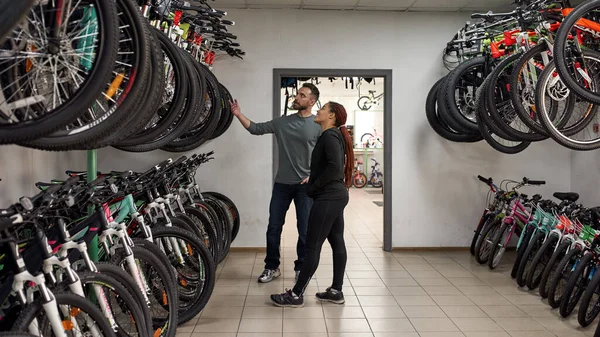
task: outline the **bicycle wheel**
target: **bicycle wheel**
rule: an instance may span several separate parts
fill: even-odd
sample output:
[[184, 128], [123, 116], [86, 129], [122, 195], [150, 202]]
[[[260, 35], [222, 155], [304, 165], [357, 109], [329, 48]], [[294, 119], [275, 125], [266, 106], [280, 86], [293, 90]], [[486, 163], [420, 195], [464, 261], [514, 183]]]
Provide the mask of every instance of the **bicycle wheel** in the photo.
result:
[[514, 225], [510, 225], [503, 223], [500, 228], [496, 233], [492, 242], [491, 247], [490, 257], [488, 260], [488, 267], [492, 270], [496, 268], [500, 262], [504, 254], [508, 240], [511, 235], [514, 231]]
[[223, 85], [219, 83], [220, 89], [221, 89], [222, 105], [221, 116], [218, 125], [217, 129], [212, 133], [211, 140], [219, 137], [228, 130], [233, 121], [234, 116], [232, 114], [229, 102], [234, 100], [228, 89]]
[[594, 257], [594, 253], [589, 253], [583, 255], [577, 264], [577, 266], [571, 274], [566, 286], [564, 293], [561, 299], [559, 314], [564, 318], [568, 317], [574, 310], [586, 289], [590, 279], [590, 274], [595, 272], [597, 265], [595, 261], [593, 261]]
[[151, 29], [150, 23], [145, 23], [148, 33], [150, 49], [150, 62], [152, 71], [148, 71], [149, 80], [144, 84], [145, 89], [141, 96], [143, 100], [137, 108], [136, 113], [131, 113], [124, 122], [103, 139], [96, 142], [99, 147], [111, 146], [141, 131], [153, 118], [162, 104], [164, 89], [166, 86], [164, 56], [161, 48], [155, 35], [156, 31]]
[[230, 215], [231, 215], [230, 219], [232, 220], [233, 226], [231, 237], [231, 241], [233, 242], [237, 236], [239, 231], [240, 225], [240, 214], [238, 209], [234, 202], [229, 198], [221, 193], [208, 191], [210, 192], [203, 192], [202, 195], [210, 195], [218, 199], [226, 205]]
[[481, 235], [475, 248], [475, 256], [476, 260], [479, 264], [483, 264], [487, 263], [490, 257], [490, 253], [492, 249], [491, 245], [493, 239], [501, 224], [501, 220], [495, 219], [488, 227], [483, 230]]
[[522, 239], [520, 238], [519, 242], [517, 249], [517, 257], [513, 265], [511, 272], [511, 277], [516, 278], [519, 266], [526, 250], [529, 242], [530, 241], [534, 231], [534, 226], [526, 226]]
[[[166, 97], [154, 116], [144, 128], [139, 132], [113, 146], [117, 148], [133, 147], [141, 144], [144, 145], [161, 137], [170, 129], [180, 116], [184, 108], [186, 98], [189, 93], [188, 82], [194, 82], [188, 78], [189, 71], [188, 64], [182, 57], [179, 50], [169, 39], [164, 33], [153, 27], [154, 36], [158, 41], [164, 56], [164, 65], [167, 70], [165, 74], [168, 80], [163, 91]], [[144, 146], [142, 150], [146, 150], [147, 146]]]
[[546, 240], [533, 259], [531, 266], [526, 278], [526, 284], [529, 290], [532, 290], [536, 288], [540, 285], [543, 274], [550, 261], [553, 254], [558, 245], [559, 238], [558, 235], [551, 234]]
[[482, 231], [487, 226], [489, 221], [493, 221], [493, 216], [494, 218], [495, 214], [487, 213], [487, 214], [481, 217], [477, 227], [475, 231], [474, 230], [474, 235], [471, 243], [470, 250], [471, 255], [475, 255], [475, 247]]
[[553, 308], [560, 308], [563, 297], [564, 291], [572, 273], [575, 269], [577, 263], [580, 259], [583, 252], [580, 247], [574, 247], [568, 252], [560, 262], [550, 282], [550, 286], [548, 292], [548, 303]]
[[[524, 141], [517, 141], [504, 133], [496, 124], [493, 120], [488, 110], [487, 100], [482, 97], [485, 95], [480, 95], [477, 100], [480, 107], [477, 112], [478, 116], [478, 121], [477, 125], [481, 134], [487, 143], [494, 149], [500, 152], [508, 154], [515, 154], [524, 151], [530, 144], [530, 142]], [[486, 87], [486, 82], [482, 86], [482, 92]]]
[[[14, 26], [13, 32], [0, 47], [0, 127], [0, 144], [24, 142], [45, 136], [73, 122], [85, 112], [94, 102], [109, 80], [117, 57], [118, 29], [116, 3], [112, 1], [94, 0], [83, 0], [62, 4], [67, 7], [59, 10], [53, 6], [60, 3], [52, 1], [39, 3], [31, 8], [23, 25]], [[62, 20], [62, 29], [57, 30], [52, 26], [56, 20], [44, 20], [44, 18], [57, 17]]]
[[[179, 320], [180, 325], [190, 320], [203, 310], [211, 296], [216, 280], [216, 272], [214, 260], [206, 247], [188, 231], [173, 227], [160, 227], [153, 230], [153, 237], [156, 244], [170, 257], [172, 266], [176, 267], [180, 288], [179, 292], [186, 290], [191, 294], [196, 294], [195, 299], [184, 303], [180, 303]], [[183, 261], [177, 261], [174, 252], [170, 246], [171, 238], [183, 243], [184, 247], [188, 248]]]
[[117, 0], [117, 14], [119, 18], [120, 35], [118, 47], [118, 55], [115, 65], [111, 71], [112, 75], [105, 87], [98, 91], [96, 99], [83, 115], [66, 127], [44, 137], [20, 144], [28, 147], [45, 150], [61, 151], [74, 149], [83, 150], [94, 149], [100, 147], [96, 141], [100, 140], [112, 132], [117, 125], [121, 125], [130, 115], [135, 115], [139, 106], [144, 99], [143, 95], [149, 76], [150, 55], [148, 30], [136, 5], [132, 0]]
[[[600, 138], [594, 129], [594, 124], [598, 123], [597, 107], [588, 103], [582, 102], [580, 98], [576, 97], [571, 97], [575, 100], [575, 109], [569, 117], [566, 127], [561, 128], [555, 124], [555, 121], [547, 113], [546, 100], [540, 100], [539, 104], [541, 113], [539, 115], [540, 121], [549, 134], [557, 143], [573, 150], [586, 151], [600, 148]], [[536, 97], [543, 97], [550, 91], [552, 91], [552, 84], [556, 85], [560, 84], [557, 80], [551, 81], [550, 78], [553, 64], [548, 66], [548, 72], [545, 76], [544, 81], [540, 80], [537, 88]], [[584, 51], [582, 54], [588, 65], [593, 65], [593, 68], [587, 69], [596, 76], [600, 75], [600, 53], [593, 51]], [[572, 96], [571, 93], [564, 93], [557, 98], [562, 98]], [[566, 86], [566, 83], [561, 75], [560, 79]]]
[[510, 92], [509, 88], [515, 63], [521, 58], [521, 54], [514, 54], [505, 59], [494, 69], [490, 75], [490, 79], [485, 96], [489, 113], [495, 124], [513, 140], [526, 141], [538, 141], [546, 139], [547, 137], [534, 132], [519, 118], [510, 96]]
[[[591, 103], [600, 104], [600, 84], [597, 77], [599, 64], [590, 64], [582, 57], [581, 48], [587, 49], [586, 41], [589, 42], [592, 50], [595, 38], [594, 34], [586, 33], [587, 28], [578, 29], [577, 27], [582, 19], [586, 19], [592, 22], [597, 21], [598, 10], [600, 10], [600, 3], [593, 0], [589, 0], [579, 5], [562, 21], [555, 38], [554, 50], [553, 50], [558, 73], [566, 86], [580, 96]], [[570, 39], [570, 36], [578, 36], [579, 39]], [[580, 47], [579, 40], [583, 41], [584, 45]]]
[[585, 327], [589, 326], [593, 322], [600, 312], [600, 273], [596, 272], [587, 287], [583, 295], [579, 306], [578, 317], [578, 321], [581, 326]]
[[[68, 321], [73, 322], [69, 331], [78, 330], [75, 334], [83, 336], [88, 335], [92, 335], [93, 331], [98, 331], [103, 337], [116, 337], [116, 335], [100, 310], [92, 303], [88, 300], [75, 294], [65, 293], [53, 293], [59, 309], [57, 312], [60, 317], [56, 317], [62, 321]], [[39, 336], [54, 336], [51, 325], [50, 318], [46, 315], [41, 298], [26, 306], [17, 319], [13, 327], [13, 331], [28, 332], [31, 324], [37, 319], [37, 332]]]
[[204, 97], [202, 104], [197, 111], [198, 119], [196, 123], [190, 127], [179, 137], [175, 139], [160, 149], [171, 152], [184, 152], [192, 150], [200, 146], [210, 140], [218, 125], [222, 113], [223, 103], [219, 84], [213, 73], [205, 66], [195, 61], [189, 60], [196, 68], [197, 74], [204, 81], [203, 88], [203, 92], [198, 93]]
[[545, 237], [545, 233], [538, 231], [529, 242], [519, 266], [516, 277], [517, 284], [521, 287], [525, 286], [533, 265], [533, 261], [537, 254], [540, 250], [543, 244]]
[[231, 244], [231, 239], [233, 224], [228, 214], [228, 209], [227, 205], [214, 196], [209, 194], [202, 193], [205, 202], [209, 204], [215, 212], [218, 217], [216, 224], [221, 226], [221, 245], [219, 249], [220, 253], [219, 263], [223, 261], [228, 254]]
[[542, 298], [547, 298], [550, 290], [551, 282], [547, 281], [552, 280], [559, 267], [560, 263], [566, 254], [570, 246], [570, 242], [562, 242], [553, 254], [548, 263], [542, 275], [539, 286], [539, 293]]
[[362, 96], [358, 99], [357, 104], [360, 110], [367, 111], [372, 107], [372, 102], [368, 96]]
[[425, 101], [425, 112], [427, 119], [427, 121], [433, 130], [441, 137], [453, 142], [476, 142], [484, 139], [480, 136], [474, 135], [467, 135], [454, 130], [443, 121], [438, 112], [438, 96], [441, 85], [445, 78], [445, 77], [438, 80], [433, 86], [427, 95], [427, 99]]
[[353, 177], [353, 185], [357, 188], [364, 188], [366, 185], [368, 181], [368, 180], [367, 176], [363, 173], [359, 173], [361, 174], [355, 175]]
[[[485, 73], [486, 61], [485, 57], [476, 57], [462, 63], [448, 74], [446, 83], [440, 89], [446, 103], [447, 112], [449, 118], [445, 119], [453, 129], [459, 131], [463, 130], [472, 134], [479, 134], [477, 115], [478, 106], [475, 99], [477, 90], [483, 83], [487, 76]], [[459, 127], [450, 124], [450, 119], [457, 123]]]
[[[83, 286], [86, 294], [85, 298], [90, 298], [94, 293], [91, 288], [96, 286], [100, 288], [109, 307], [118, 329], [116, 332], [119, 336], [137, 336], [142, 337], [151, 335], [152, 328], [150, 318], [150, 314], [144, 302], [138, 303], [132, 294], [129, 293], [128, 289], [116, 280], [108, 275], [88, 271], [77, 273]], [[68, 291], [68, 285], [63, 283], [60, 291]], [[96, 303], [99, 309], [101, 309], [100, 304]]]
[[213, 223], [209, 220], [208, 216], [201, 211], [191, 206], [186, 206], [185, 210], [187, 214], [193, 221], [196, 226], [201, 229], [202, 237], [203, 241], [215, 259], [215, 263], [217, 263], [220, 256], [219, 245], [218, 246], [219, 239], [217, 236], [217, 232], [213, 225]]
[[[131, 248], [138, 267], [149, 287], [148, 298], [150, 301], [150, 314], [152, 317], [152, 325], [154, 335], [174, 337], [175, 335], [178, 323], [178, 300], [177, 287], [173, 282], [172, 275], [161, 261], [147, 249], [137, 246]], [[117, 250], [111, 259], [111, 263], [124, 269], [127, 268], [126, 258], [122, 248]]]

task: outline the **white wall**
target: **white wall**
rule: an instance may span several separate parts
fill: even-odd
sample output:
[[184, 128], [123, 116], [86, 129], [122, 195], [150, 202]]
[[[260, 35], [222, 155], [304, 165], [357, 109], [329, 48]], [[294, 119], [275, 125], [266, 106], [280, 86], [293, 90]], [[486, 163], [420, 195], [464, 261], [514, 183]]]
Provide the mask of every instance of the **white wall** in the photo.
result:
[[583, 152], [574, 152], [572, 158], [572, 168], [571, 177], [572, 191], [580, 194], [580, 197], [577, 203], [581, 203], [585, 206], [592, 207], [600, 205], [600, 170], [598, 169], [600, 166], [600, 153], [597, 151]]
[[[484, 203], [485, 189], [475, 178], [478, 173], [498, 179], [508, 177], [518, 179], [527, 176], [552, 182], [545, 188], [535, 189], [547, 192], [570, 189], [570, 152], [550, 142], [535, 144], [521, 154], [513, 156], [501, 155], [484, 143], [472, 144], [454, 144], [441, 139], [428, 126], [424, 112], [425, 98], [432, 84], [445, 73], [441, 65], [441, 50], [447, 41], [465, 21], [465, 14], [273, 10], [231, 10], [228, 15], [237, 22], [234, 30], [247, 53], [243, 60], [224, 58], [217, 60], [214, 70], [220, 81], [225, 84], [239, 101], [245, 114], [256, 122], [272, 119], [272, 68], [368, 68], [393, 70], [393, 172], [385, 172], [393, 175], [393, 246], [467, 246]], [[242, 227], [234, 246], [264, 246], [272, 179], [272, 138], [251, 136], [235, 120], [233, 126], [221, 137], [194, 152], [216, 151], [216, 159], [199, 170], [198, 178], [205, 188], [221, 191], [231, 197], [238, 205], [242, 218]], [[99, 151], [99, 169], [126, 169], [143, 170], [168, 156], [179, 157], [160, 151], [144, 154], [131, 154], [111, 149]], [[12, 148], [1, 147], [0, 156], [4, 159], [0, 167], [0, 177], [7, 180], [18, 179], [19, 175], [4, 176]], [[54, 159], [53, 163], [63, 168], [73, 161]], [[35, 165], [46, 165], [43, 161], [37, 160], [25, 169]], [[84, 156], [75, 161], [86, 165]], [[18, 156], [31, 155], [23, 149]]]

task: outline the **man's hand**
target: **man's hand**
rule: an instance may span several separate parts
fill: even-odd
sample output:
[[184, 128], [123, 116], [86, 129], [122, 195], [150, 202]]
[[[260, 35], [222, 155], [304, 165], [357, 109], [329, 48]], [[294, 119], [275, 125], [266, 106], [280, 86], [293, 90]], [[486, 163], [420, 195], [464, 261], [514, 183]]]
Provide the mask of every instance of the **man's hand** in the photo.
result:
[[236, 98], [233, 102], [231, 101], [229, 101], [229, 103], [231, 107], [231, 111], [233, 115], [237, 117], [240, 115], [241, 115], [241, 110], [237, 100]]
[[305, 178], [301, 183], [301, 184], [305, 184], [309, 181], [309, 177]]

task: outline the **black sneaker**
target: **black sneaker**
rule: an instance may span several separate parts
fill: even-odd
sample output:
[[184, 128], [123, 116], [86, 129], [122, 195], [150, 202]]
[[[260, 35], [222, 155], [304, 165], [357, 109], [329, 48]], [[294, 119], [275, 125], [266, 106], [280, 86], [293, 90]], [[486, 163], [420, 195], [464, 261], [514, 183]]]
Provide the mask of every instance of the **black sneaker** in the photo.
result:
[[341, 304], [345, 303], [345, 298], [344, 300], [343, 292], [333, 289], [330, 287], [326, 289], [326, 292], [321, 292], [316, 294], [316, 298], [320, 301], [329, 302], [337, 304]]
[[293, 294], [292, 290], [286, 290], [286, 292], [279, 294], [271, 294], [270, 298], [274, 305], [281, 307], [301, 308], [304, 307], [303, 296], [297, 296]]

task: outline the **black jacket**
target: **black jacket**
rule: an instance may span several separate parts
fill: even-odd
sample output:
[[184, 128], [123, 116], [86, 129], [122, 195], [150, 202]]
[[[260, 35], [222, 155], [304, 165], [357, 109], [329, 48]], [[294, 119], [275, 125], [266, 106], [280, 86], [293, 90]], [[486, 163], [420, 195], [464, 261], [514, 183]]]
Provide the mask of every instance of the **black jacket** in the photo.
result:
[[345, 143], [343, 136], [338, 128], [331, 128], [324, 131], [318, 140], [312, 153], [307, 195], [313, 199], [328, 200], [334, 200], [346, 198], [349, 192], [345, 186], [344, 179]]

